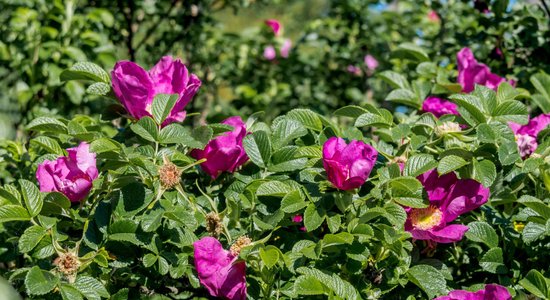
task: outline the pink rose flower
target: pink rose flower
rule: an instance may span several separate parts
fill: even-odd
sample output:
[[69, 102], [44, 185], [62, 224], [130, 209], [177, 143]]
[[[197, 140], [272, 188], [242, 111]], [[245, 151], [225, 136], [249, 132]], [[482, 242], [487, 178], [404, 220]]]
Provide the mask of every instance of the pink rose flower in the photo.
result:
[[509, 122], [509, 126], [515, 134], [516, 142], [518, 145], [518, 149], [520, 154], [522, 158], [524, 158], [535, 152], [538, 147], [538, 143], [536, 139], [539, 132], [543, 130], [550, 125], [550, 114], [542, 114], [532, 119], [525, 125], [521, 125], [513, 122]]
[[270, 60], [270, 61], [275, 59], [276, 57], [276, 51], [275, 49], [271, 44], [264, 49], [263, 55], [265, 59]]
[[440, 18], [436, 11], [432, 10], [430, 10], [428, 14], [428, 17], [429, 21], [434, 22], [440, 22]]
[[435, 300], [498, 300], [511, 300], [512, 296], [506, 288], [500, 285], [494, 284], [487, 284], [484, 289], [480, 290], [476, 292], [472, 292], [464, 290], [456, 290], [452, 291], [446, 296], [441, 296], [434, 299]]
[[407, 214], [407, 220], [405, 224], [405, 230], [411, 233], [413, 238], [419, 240], [427, 240], [442, 243], [451, 243], [461, 240], [468, 229], [467, 226], [459, 224], [447, 224], [453, 221], [459, 216], [465, 213], [475, 209], [487, 202], [490, 193], [489, 189], [485, 187], [475, 180], [467, 179], [458, 179], [454, 173], [450, 173], [440, 176], [435, 169], [434, 169], [423, 174], [418, 177], [428, 195], [430, 206], [426, 208], [406, 208]]
[[361, 141], [353, 140], [347, 145], [344, 139], [337, 137], [332, 137], [323, 144], [323, 164], [329, 181], [337, 188], [341, 190], [348, 190], [357, 188], [364, 184], [368, 178], [375, 164], [378, 153], [373, 147]]
[[237, 257], [235, 257], [228, 251], [224, 249], [218, 240], [212, 237], [206, 237], [194, 242], [194, 262], [200, 282], [209, 292], [211, 296], [216, 297], [233, 300], [242, 300], [246, 299], [247, 292], [246, 281], [246, 265], [244, 261], [237, 261]]
[[40, 188], [40, 192], [51, 192], [55, 191], [64, 194], [71, 202], [79, 202], [87, 196], [92, 187], [92, 183], [98, 176], [98, 170], [96, 166], [96, 154], [89, 151], [89, 144], [83, 142], [77, 147], [67, 149], [68, 157], [60, 157], [53, 161], [47, 160], [38, 165], [36, 175]]
[[195, 149], [191, 152], [191, 156], [198, 160], [206, 157], [206, 161], [201, 164], [201, 168], [215, 180], [222, 172], [226, 171], [232, 173], [249, 159], [243, 147], [243, 139], [248, 134], [246, 130], [245, 124], [239, 116], [235, 116], [226, 119], [220, 123], [225, 124], [235, 127], [232, 131], [226, 132], [212, 140], [205, 146], [204, 150]]
[[371, 55], [369, 54], [364, 57], [364, 62], [367, 67], [370, 71], [374, 71], [379, 65], [379, 62]]
[[428, 96], [424, 101], [422, 105], [422, 111], [431, 113], [438, 118], [446, 114], [459, 115], [457, 108], [457, 105], [449, 101], [433, 96]]
[[134, 62], [128, 61], [123, 61], [117, 62], [112, 72], [112, 85], [114, 94], [132, 117], [139, 119], [146, 116], [152, 117], [151, 109], [154, 97], [158, 94], [178, 94], [179, 98], [167, 118], [162, 125], [165, 126], [173, 122], [179, 122], [183, 121], [186, 115], [185, 107], [191, 100], [201, 86], [201, 82], [195, 74], [189, 74], [185, 65], [178, 59], [174, 60], [169, 56], [165, 56], [148, 72]]
[[279, 21], [275, 19], [269, 19], [265, 21], [265, 24], [270, 27], [273, 31], [275, 35], [275, 36], [279, 36], [280, 32], [282, 28], [282, 27]]
[[288, 58], [290, 51], [292, 47], [292, 41], [289, 39], [285, 39], [280, 49], [280, 53], [281, 57], [286, 58]]
[[[458, 83], [462, 86], [463, 92], [469, 93], [474, 90], [476, 84], [485, 86], [496, 91], [498, 87], [501, 83], [506, 81], [505, 79], [495, 74], [491, 73], [490, 69], [487, 65], [477, 62], [470, 48], [465, 47], [457, 53], [458, 73]], [[515, 81], [509, 81], [510, 84], [514, 85]]]

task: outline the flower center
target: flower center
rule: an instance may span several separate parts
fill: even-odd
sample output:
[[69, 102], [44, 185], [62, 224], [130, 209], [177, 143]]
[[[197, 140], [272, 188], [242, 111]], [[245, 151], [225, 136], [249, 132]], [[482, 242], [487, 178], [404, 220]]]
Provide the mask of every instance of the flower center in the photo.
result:
[[412, 225], [416, 229], [425, 230], [429, 230], [437, 226], [442, 222], [443, 214], [440, 209], [432, 205], [426, 208], [413, 208], [410, 213], [410, 217]]

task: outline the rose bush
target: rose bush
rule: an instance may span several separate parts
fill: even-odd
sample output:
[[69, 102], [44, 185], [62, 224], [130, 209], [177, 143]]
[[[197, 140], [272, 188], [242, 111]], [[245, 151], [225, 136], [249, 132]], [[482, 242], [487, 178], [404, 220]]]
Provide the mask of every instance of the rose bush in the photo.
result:
[[[501, 7], [505, 1], [467, 3], [432, 4], [434, 10], [412, 4], [409, 12], [383, 11], [378, 15], [369, 13], [369, 1], [336, 1], [327, 18], [308, 27], [308, 38], [289, 45], [283, 23], [273, 19], [261, 24], [263, 31], [239, 45], [240, 52], [219, 46], [206, 51], [224, 51], [230, 56], [253, 47], [256, 64], [224, 69], [196, 54], [189, 62], [168, 51], [167, 41], [158, 44], [165, 53], [145, 59], [155, 65], [149, 72], [132, 61], [113, 62], [106, 67], [84, 61], [68, 65], [58, 78], [67, 86], [84, 86], [86, 94], [101, 98], [107, 109], [101, 114], [29, 114], [21, 138], [0, 142], [0, 273], [10, 284], [0, 283], [5, 294], [38, 299], [185, 299], [202, 298], [247, 299], [517, 299], [550, 298], [549, 244], [550, 240], [550, 107], [549, 76], [527, 64], [508, 68], [490, 61], [486, 49], [503, 48], [502, 56], [522, 61], [523, 55], [506, 51], [507, 39], [494, 46], [453, 43], [472, 32], [469, 23], [447, 23], [454, 17], [446, 8], [452, 7], [476, 20], [496, 20], [486, 27], [503, 26], [493, 37], [505, 38], [504, 32], [517, 25], [518, 37], [532, 21], [543, 18], [535, 11], [524, 11], [516, 16]], [[421, 11], [427, 27], [439, 26], [456, 29], [456, 34], [422, 43], [363, 49], [374, 34], [355, 41], [367, 28], [356, 24], [393, 24], [414, 20], [415, 12]], [[247, 107], [212, 112], [214, 118], [193, 120], [192, 115], [208, 112], [210, 91], [216, 80], [208, 77], [210, 67], [229, 82], [238, 82]], [[351, 96], [364, 79], [373, 95], [367, 102]], [[285, 96], [283, 86], [265, 82], [282, 76], [296, 88]], [[538, 38], [520, 51], [543, 51]], [[306, 59], [327, 47], [331, 50], [320, 60]], [[335, 28], [347, 28], [342, 42], [334, 34]], [[375, 45], [385, 45], [390, 36], [382, 35]], [[312, 67], [321, 61], [330, 62], [322, 65], [323, 71]], [[260, 107], [274, 108], [263, 112], [250, 113]], [[321, 78], [311, 90], [304, 85]], [[268, 106], [258, 104], [257, 99], [269, 100]], [[406, 35], [410, 27], [394, 29]], [[262, 56], [271, 45], [270, 58]], [[182, 17], [179, 11], [166, 18]], [[304, 66], [316, 71], [304, 74]], [[160, 25], [159, 32], [171, 32]], [[517, 37], [517, 45], [527, 42]], [[264, 93], [265, 86], [276, 87]], [[315, 46], [310, 53], [305, 45]]]

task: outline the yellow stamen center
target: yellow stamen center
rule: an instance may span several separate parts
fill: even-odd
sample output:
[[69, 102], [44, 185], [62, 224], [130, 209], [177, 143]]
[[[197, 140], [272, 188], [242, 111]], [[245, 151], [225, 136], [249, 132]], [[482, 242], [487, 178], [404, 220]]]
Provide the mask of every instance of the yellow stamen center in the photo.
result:
[[425, 230], [429, 230], [435, 227], [440, 224], [443, 217], [443, 214], [440, 209], [434, 206], [430, 206], [426, 208], [416, 208], [412, 209], [409, 216], [412, 224], [415, 229]]

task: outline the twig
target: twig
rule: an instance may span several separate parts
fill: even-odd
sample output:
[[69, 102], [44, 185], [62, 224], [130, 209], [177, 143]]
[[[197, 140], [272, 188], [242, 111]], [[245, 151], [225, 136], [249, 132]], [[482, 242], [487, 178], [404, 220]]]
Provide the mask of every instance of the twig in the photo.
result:
[[140, 43], [136, 46], [135, 51], [137, 52], [140, 48], [142, 45], [146, 44], [146, 43], [155, 31], [157, 30], [160, 23], [164, 21], [171, 13], [175, 7], [179, 0], [173, 0], [170, 7], [164, 16], [160, 16], [157, 22], [151, 26], [145, 34], [144, 37]]
[[545, 0], [541, 0], [541, 2], [543, 6], [544, 9], [549, 17], [550, 17], [550, 10]]

